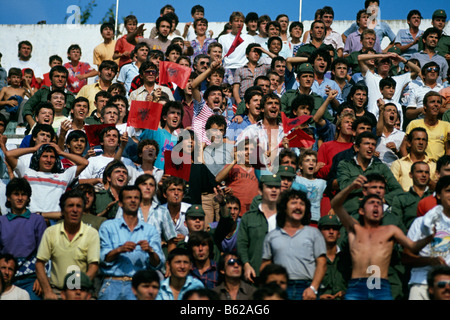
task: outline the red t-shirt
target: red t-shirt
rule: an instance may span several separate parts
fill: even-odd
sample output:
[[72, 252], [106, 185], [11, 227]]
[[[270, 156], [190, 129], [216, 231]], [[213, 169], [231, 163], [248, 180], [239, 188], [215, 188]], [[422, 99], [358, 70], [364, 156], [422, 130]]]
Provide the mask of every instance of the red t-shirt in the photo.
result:
[[[131, 53], [134, 49], [134, 45], [129, 43], [126, 39], [128, 35], [124, 35], [116, 41], [116, 43], [114, 51], [116, 53], [122, 53], [127, 51]], [[120, 57], [119, 62], [119, 68], [120, 68], [124, 65], [132, 62], [129, 56], [127, 57], [123, 56], [125, 57]]]
[[322, 162], [326, 165], [320, 169], [317, 174], [317, 177], [326, 180], [331, 168], [332, 164], [333, 157], [338, 153], [342, 151], [346, 150], [353, 146], [353, 142], [339, 142], [335, 140], [332, 141], [324, 142], [320, 147], [318, 151], [318, 157], [317, 162]]
[[418, 217], [423, 216], [430, 210], [436, 206], [437, 204], [437, 200], [435, 196], [434, 195], [430, 195], [420, 200], [417, 206], [417, 215]]
[[254, 197], [258, 195], [258, 181], [253, 167], [246, 169], [239, 165], [235, 165], [231, 170], [228, 175], [226, 182], [227, 186], [231, 188], [234, 196], [235, 196], [240, 200], [241, 204], [241, 210], [240, 214], [241, 216], [250, 209], [250, 206]]

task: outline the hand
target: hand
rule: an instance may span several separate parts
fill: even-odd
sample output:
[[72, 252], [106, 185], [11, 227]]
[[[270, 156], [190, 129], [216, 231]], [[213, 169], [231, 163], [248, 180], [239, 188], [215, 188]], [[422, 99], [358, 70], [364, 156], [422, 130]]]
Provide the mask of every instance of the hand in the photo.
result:
[[331, 294], [324, 294], [320, 296], [319, 299], [322, 300], [334, 300], [335, 296]]
[[191, 22], [187, 22], [184, 27], [184, 30], [187, 31], [191, 25], [193, 23]]
[[40, 285], [39, 281], [36, 279], [33, 285], [33, 292], [38, 296], [40, 296], [41, 295], [43, 291], [42, 292], [42, 287]]
[[121, 56], [124, 57], [128, 58], [129, 57], [130, 57], [131, 52], [127, 51], [126, 51], [124, 52], [123, 52]]
[[10, 99], [12, 100], [8, 100], [4, 103], [12, 107], [16, 106], [18, 105], [18, 101], [14, 99]]
[[283, 148], [288, 149], [289, 147], [289, 139], [285, 136], [282, 140], [282, 142]]
[[131, 252], [135, 250], [137, 244], [133, 242], [129, 241], [123, 244], [123, 245], [119, 247], [119, 252], [122, 253], [127, 252]]
[[53, 149], [54, 147], [58, 155], [61, 155], [62, 152], [63, 154], [63, 152], [59, 146], [59, 145], [53, 142], [50, 142], [49, 145], [53, 147]]
[[82, 80], [86, 79], [86, 76], [83, 74], [80, 74], [76, 75], [76, 77], [78, 80]]
[[222, 190], [220, 185], [216, 185], [218, 186], [214, 188], [214, 191], [215, 195], [213, 199], [213, 200], [220, 204], [223, 204], [225, 199], [224, 191]]
[[367, 178], [365, 176], [361, 175], [359, 175], [352, 183], [351, 185], [352, 189], [356, 190], [357, 189], [362, 188], [367, 182]]
[[177, 234], [177, 236], [178, 237], [174, 238], [174, 242], [177, 243], [178, 243], [184, 240], [185, 238], [186, 237], [182, 234]]
[[127, 144], [129, 140], [128, 134], [127, 131], [125, 131], [120, 138], [120, 144], [121, 148], [125, 148], [125, 147]]
[[386, 147], [390, 149], [392, 152], [397, 153], [397, 148], [394, 142], [388, 142], [386, 145]]
[[215, 58], [212, 62], [210, 66], [211, 69], [214, 70], [218, 69], [222, 64], [222, 60], [218, 58]]
[[327, 165], [323, 162], [318, 162], [315, 169], [315, 173], [316, 173], [322, 168]]
[[139, 245], [143, 251], [150, 253], [153, 253], [154, 251], [153, 249], [149, 244], [147, 240], [142, 240], [138, 242], [137, 245]]
[[49, 292], [45, 294], [44, 295], [44, 300], [59, 300], [58, 296], [52, 291], [50, 292]]
[[308, 288], [304, 290], [303, 295], [303, 300], [316, 300], [317, 296], [316, 295], [311, 288], [308, 287]]
[[143, 36], [144, 31], [146, 31], [146, 29], [144, 29], [145, 24], [141, 24], [141, 26], [140, 24], [136, 30], [136, 34], [139, 36]]
[[94, 157], [96, 154], [93, 148], [89, 149], [84, 157], [86, 158], [84, 159], [89, 159], [90, 157]]
[[237, 115], [237, 117], [236, 115], [232, 121], [239, 124], [243, 122], [243, 117], [239, 115]]
[[379, 113], [384, 112], [385, 107], [385, 103], [383, 99], [381, 98], [380, 97], [377, 101], [377, 105], [380, 111], [381, 112]]
[[338, 93], [338, 91], [330, 88], [327, 93], [328, 97], [327, 96], [327, 100], [331, 101], [335, 99], [337, 97]]
[[64, 134], [65, 135], [72, 127], [72, 121], [70, 120], [65, 120], [61, 123], [60, 130], [60, 134]]
[[208, 32], [209, 34], [209, 36], [211, 39], [214, 33], [213, 30], [209, 30]]
[[245, 279], [251, 283], [254, 283], [254, 279], [256, 276], [256, 275], [255, 271], [251, 265], [247, 262], [244, 266], [244, 275]]

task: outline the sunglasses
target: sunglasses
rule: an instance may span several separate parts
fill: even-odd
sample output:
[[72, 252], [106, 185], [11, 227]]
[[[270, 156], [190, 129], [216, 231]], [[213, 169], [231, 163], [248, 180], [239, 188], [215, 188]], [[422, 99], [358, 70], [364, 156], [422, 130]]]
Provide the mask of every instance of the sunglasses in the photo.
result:
[[210, 63], [205, 61], [200, 61], [199, 64], [202, 65], [208, 65], [208, 67]]
[[429, 67], [425, 70], [428, 72], [438, 72], [438, 68], [436, 67]]
[[450, 280], [446, 280], [444, 281], [440, 281], [436, 283], [436, 287], [442, 289], [446, 287], [446, 285], [449, 285], [450, 287]]
[[146, 70], [145, 69], [144, 74], [149, 75], [155, 75], [157, 74], [156, 70]]
[[234, 266], [235, 263], [239, 264], [237, 265], [242, 265], [242, 261], [239, 259], [232, 258], [228, 260], [227, 263], [228, 266]]

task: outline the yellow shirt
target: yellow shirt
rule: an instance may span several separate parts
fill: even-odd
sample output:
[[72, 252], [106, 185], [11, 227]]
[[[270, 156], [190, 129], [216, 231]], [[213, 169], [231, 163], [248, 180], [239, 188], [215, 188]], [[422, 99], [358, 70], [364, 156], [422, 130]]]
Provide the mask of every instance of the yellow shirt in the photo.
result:
[[113, 56], [116, 42], [116, 40], [112, 40], [110, 43], [106, 44], [103, 42], [98, 45], [94, 48], [93, 57], [93, 63], [98, 66], [100, 66], [101, 62], [105, 60], [112, 60], [116, 62], [118, 64], [120, 59], [113, 60]]
[[[409, 189], [413, 186], [413, 182], [409, 175], [413, 163], [409, 154], [404, 157], [393, 162], [390, 168], [394, 176], [400, 184], [405, 192], [410, 190]], [[432, 181], [436, 180], [435, 174], [436, 168], [436, 163], [429, 158], [430, 157], [425, 156], [424, 162], [428, 163], [430, 170], [430, 178]]]
[[428, 134], [428, 145], [426, 151], [428, 157], [434, 161], [437, 161], [440, 157], [444, 155], [446, 151], [445, 147], [450, 131], [450, 123], [446, 121], [438, 121], [437, 125], [430, 127], [425, 124], [424, 119], [416, 119], [409, 123], [406, 129], [406, 134], [409, 134], [412, 129], [417, 127], [421, 127], [425, 128]]
[[93, 111], [97, 109], [95, 103], [95, 97], [98, 92], [102, 90], [98, 82], [92, 84], [83, 86], [80, 90], [77, 95], [77, 99], [79, 97], [84, 97], [88, 99], [89, 101], [89, 108], [88, 115], [92, 113]]
[[57, 287], [58, 289], [62, 289], [65, 275], [72, 270], [74, 266], [79, 267], [81, 272], [87, 272], [88, 265], [92, 263], [99, 263], [100, 259], [100, 242], [99, 235], [97, 230], [81, 222], [80, 230], [70, 242], [64, 228], [64, 222], [48, 227], [44, 233], [37, 253], [37, 259], [46, 262], [51, 260], [51, 265], [50, 284]]

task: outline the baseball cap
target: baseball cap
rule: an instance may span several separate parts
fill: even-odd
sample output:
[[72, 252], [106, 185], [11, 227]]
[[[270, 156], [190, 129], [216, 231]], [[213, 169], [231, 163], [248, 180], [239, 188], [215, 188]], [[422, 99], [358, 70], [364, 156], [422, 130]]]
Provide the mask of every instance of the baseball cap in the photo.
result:
[[324, 216], [323, 216], [319, 219], [318, 223], [318, 227], [320, 228], [324, 226], [341, 226], [341, 224], [338, 218], [335, 214], [329, 214]]
[[388, 48], [388, 52], [393, 52], [399, 54], [397, 55], [401, 55], [401, 50], [396, 46], [391, 47], [389, 50]]
[[271, 186], [280, 187], [281, 185], [281, 179], [279, 175], [277, 174], [271, 174], [273, 175], [268, 174], [266, 175], [262, 175], [260, 179], [261, 183], [266, 184], [264, 185]]
[[191, 205], [186, 212], [185, 215], [186, 218], [190, 217], [194, 218], [195, 217], [205, 217], [205, 213], [201, 205], [197, 204]]

